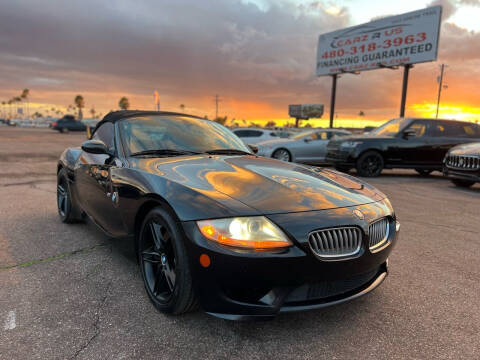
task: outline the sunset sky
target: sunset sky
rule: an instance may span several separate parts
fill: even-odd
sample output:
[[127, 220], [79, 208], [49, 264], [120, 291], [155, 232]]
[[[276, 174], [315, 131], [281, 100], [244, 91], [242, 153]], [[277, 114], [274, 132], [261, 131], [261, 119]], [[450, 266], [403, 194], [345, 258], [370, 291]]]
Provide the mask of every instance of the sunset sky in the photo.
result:
[[[329, 77], [315, 77], [316, 46], [319, 34], [362, 23], [381, 16], [398, 14], [437, 4], [443, 4], [443, 16], [438, 61], [417, 65], [411, 70], [406, 116], [433, 116], [435, 111], [440, 63], [448, 64], [444, 78], [448, 88], [443, 92], [440, 117], [474, 121], [480, 118], [480, 0], [421, 1], [417, 0], [353, 0], [331, 1], [269, 0], [158, 0], [114, 1], [17, 0], [0, 2], [0, 102], [21, 94], [22, 88], [30, 88], [31, 109], [66, 108], [77, 94], [82, 94], [86, 101], [86, 114], [92, 108], [103, 114], [118, 107], [120, 96], [128, 96], [132, 109], [154, 109], [153, 91], [159, 91], [162, 110], [180, 111], [180, 104], [185, 104], [185, 111], [196, 115], [213, 117], [215, 113], [214, 95], [218, 93], [221, 99], [219, 113], [242, 122], [275, 120], [281, 126], [288, 117], [288, 103], [322, 103], [327, 106], [323, 121], [313, 121], [313, 125], [324, 125], [328, 116], [331, 81]], [[401, 90], [402, 70], [377, 70], [364, 72], [360, 76], [344, 75], [338, 80], [337, 109], [338, 125], [367, 125], [365, 119], [383, 121], [398, 116]], [[365, 112], [364, 120], [357, 115], [360, 111]]]

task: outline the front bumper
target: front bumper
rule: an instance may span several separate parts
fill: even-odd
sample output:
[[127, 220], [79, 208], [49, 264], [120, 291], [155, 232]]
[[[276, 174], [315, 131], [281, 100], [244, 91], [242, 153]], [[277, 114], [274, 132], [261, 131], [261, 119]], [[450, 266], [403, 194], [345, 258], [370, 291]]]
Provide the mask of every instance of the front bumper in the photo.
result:
[[271, 157], [274, 150], [274, 148], [267, 147], [263, 146], [258, 146], [258, 151], [256, 155], [258, 156], [267, 157]]
[[325, 158], [326, 162], [339, 166], [347, 166], [354, 167], [356, 160], [355, 154], [357, 149], [353, 148], [346, 148], [337, 147], [333, 148], [327, 148], [327, 154]]
[[[397, 231], [391, 231], [388, 241], [390, 245], [381, 251], [372, 254], [368, 249], [368, 235], [364, 236], [360, 255], [352, 259], [339, 261], [328, 261], [317, 259], [308, 246], [308, 233], [316, 228], [313, 224], [322, 223], [317, 228], [325, 228], [352, 225], [361, 227], [368, 234], [368, 223], [383, 216], [390, 216], [393, 228], [395, 228], [395, 217], [383, 203], [374, 203], [356, 207], [298, 213], [270, 215], [269, 218], [282, 228], [295, 245], [282, 252], [243, 252], [223, 247], [204, 238], [193, 221], [183, 223], [191, 265], [194, 286], [201, 306], [206, 312], [219, 317], [232, 320], [245, 319], [265, 319], [270, 318], [281, 312], [301, 311], [333, 305], [354, 299], [371, 291], [381, 284], [387, 274], [387, 259], [397, 240]], [[212, 263], [207, 268], [201, 266], [199, 259], [201, 254], [208, 254]], [[352, 209], [361, 209], [366, 216], [363, 221], [352, 216]]]
[[449, 166], [444, 165], [443, 168], [443, 173], [445, 177], [465, 180], [477, 182], [480, 182], [480, 170], [472, 170], [454, 169], [447, 167]]

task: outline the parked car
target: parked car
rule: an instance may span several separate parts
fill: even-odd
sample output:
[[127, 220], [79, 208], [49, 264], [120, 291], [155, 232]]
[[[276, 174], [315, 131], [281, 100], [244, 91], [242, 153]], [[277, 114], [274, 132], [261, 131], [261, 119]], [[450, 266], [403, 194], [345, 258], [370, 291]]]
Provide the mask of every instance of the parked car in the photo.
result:
[[355, 167], [359, 176], [371, 177], [378, 176], [384, 168], [412, 168], [422, 175], [427, 175], [435, 170], [442, 171], [444, 157], [448, 150], [456, 145], [480, 140], [480, 127], [472, 123], [450, 120], [411, 118], [398, 118], [390, 121], [368, 134], [341, 138], [331, 141], [328, 145], [327, 161], [333, 164], [337, 170], [346, 171]]
[[75, 120], [74, 116], [70, 115], [65, 115], [65, 116], [57, 121], [50, 124], [50, 126], [53, 130], [57, 130], [60, 132], [65, 133], [71, 131], [86, 131], [87, 127], [85, 124], [80, 121]]
[[325, 163], [325, 158], [327, 151], [327, 145], [330, 140], [337, 137], [343, 137], [352, 134], [346, 130], [328, 129], [323, 129], [303, 132], [286, 139], [280, 139], [264, 141], [257, 144], [258, 150], [257, 155], [261, 156], [270, 157], [280, 160], [290, 162], [296, 162], [314, 164], [318, 164]]
[[448, 177], [456, 186], [463, 187], [470, 187], [475, 183], [480, 181], [480, 142], [475, 143], [465, 144], [456, 146], [449, 150], [449, 151], [445, 157], [443, 170], [444, 176]]
[[234, 134], [241, 138], [246, 144], [250, 144], [255, 145], [260, 142], [263, 141], [275, 138], [288, 138], [290, 135], [290, 133], [285, 131], [281, 131], [265, 129], [255, 128], [238, 128], [233, 130]]
[[111, 237], [132, 238], [146, 291], [153, 305], [162, 312], [176, 314], [187, 312], [198, 304], [209, 314], [227, 319], [270, 318], [278, 313], [313, 309], [341, 303], [362, 296], [379, 286], [387, 275], [387, 260], [396, 242], [399, 226], [393, 209], [387, 197], [378, 190], [362, 181], [334, 171], [279, 161], [255, 156], [239, 138], [224, 126], [211, 121], [183, 114], [146, 111], [119, 111], [107, 115], [95, 128], [91, 139], [83, 143], [81, 148], [67, 148], [58, 161], [57, 203], [60, 220], [66, 223], [81, 221], [85, 213]]

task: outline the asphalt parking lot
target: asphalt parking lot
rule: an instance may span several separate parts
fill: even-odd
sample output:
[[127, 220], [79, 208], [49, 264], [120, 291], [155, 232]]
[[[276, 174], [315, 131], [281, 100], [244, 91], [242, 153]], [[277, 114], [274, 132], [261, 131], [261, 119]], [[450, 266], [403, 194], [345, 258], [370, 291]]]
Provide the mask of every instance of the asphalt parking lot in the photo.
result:
[[338, 306], [310, 312], [282, 315], [269, 322], [230, 322], [214, 318], [199, 311], [178, 317], [166, 316], [155, 311], [145, 294], [130, 242], [110, 240], [91, 223], [66, 225], [59, 221], [56, 208], [56, 160], [65, 147], [80, 144], [84, 134], [59, 134], [48, 129], [27, 129], [0, 127], [0, 359], [65, 359], [180, 358], [277, 359], [414, 358], [469, 359], [480, 358], [480, 184], [468, 189], [456, 188], [438, 173], [424, 179], [412, 171], [386, 171], [382, 177], [367, 180], [389, 196], [402, 225], [400, 240], [390, 259], [390, 275], [381, 287], [365, 297]]

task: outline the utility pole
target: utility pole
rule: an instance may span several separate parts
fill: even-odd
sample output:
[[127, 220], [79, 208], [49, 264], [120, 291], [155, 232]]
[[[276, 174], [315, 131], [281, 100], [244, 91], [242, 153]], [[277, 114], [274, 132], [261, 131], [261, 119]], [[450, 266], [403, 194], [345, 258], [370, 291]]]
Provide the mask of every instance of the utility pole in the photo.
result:
[[216, 112], [215, 119], [218, 119], [218, 110], [219, 102], [221, 101], [218, 94], [214, 96], [216, 97], [215, 98], [214, 101], [215, 99]]
[[445, 64], [442, 64], [441, 66], [441, 70], [440, 75], [437, 79], [437, 80], [439, 83], [438, 93], [437, 102], [436, 115], [436, 119], [438, 119], [439, 107], [441, 95], [442, 88], [443, 82], [444, 72]]

